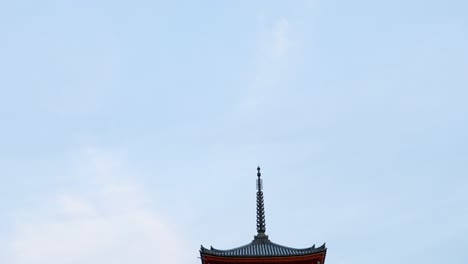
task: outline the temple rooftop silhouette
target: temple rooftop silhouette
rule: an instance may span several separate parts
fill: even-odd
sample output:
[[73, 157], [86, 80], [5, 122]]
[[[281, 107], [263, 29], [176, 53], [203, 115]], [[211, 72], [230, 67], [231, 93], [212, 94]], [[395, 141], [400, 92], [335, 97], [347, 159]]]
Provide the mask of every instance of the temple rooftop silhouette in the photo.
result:
[[318, 247], [313, 246], [301, 249], [288, 247], [271, 242], [266, 234], [265, 215], [263, 191], [263, 186], [261, 176], [260, 167], [257, 167], [257, 194], [256, 198], [257, 202], [256, 218], [256, 222], [257, 233], [254, 237], [253, 241], [245, 245], [231, 249], [225, 250], [216, 249], [212, 247], [208, 249], [202, 246], [200, 252], [202, 264], [223, 264], [228, 263], [233, 264], [238, 263], [249, 264], [268, 263], [320, 264], [324, 264], [327, 249], [325, 243]]

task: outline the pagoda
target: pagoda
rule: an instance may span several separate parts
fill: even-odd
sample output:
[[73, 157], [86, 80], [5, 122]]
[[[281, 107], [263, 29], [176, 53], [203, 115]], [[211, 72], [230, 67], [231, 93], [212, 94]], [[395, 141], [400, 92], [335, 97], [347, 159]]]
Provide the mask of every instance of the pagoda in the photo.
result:
[[324, 244], [318, 247], [315, 246], [299, 249], [284, 246], [271, 242], [266, 234], [264, 202], [260, 166], [257, 169], [257, 194], [256, 198], [257, 202], [257, 233], [254, 237], [253, 241], [245, 245], [236, 248], [225, 250], [216, 249], [212, 247], [208, 248], [201, 246], [200, 252], [202, 264], [267, 264], [271, 263], [292, 264], [324, 264], [327, 249]]

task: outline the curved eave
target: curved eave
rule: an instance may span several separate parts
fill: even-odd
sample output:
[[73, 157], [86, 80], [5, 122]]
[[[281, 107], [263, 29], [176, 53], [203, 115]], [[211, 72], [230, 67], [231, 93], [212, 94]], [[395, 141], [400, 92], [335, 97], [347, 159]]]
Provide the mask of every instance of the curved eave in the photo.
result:
[[232, 258], [259, 258], [282, 257], [291, 257], [313, 255], [318, 254], [316, 253], [326, 252], [326, 248], [325, 243], [319, 247], [316, 248], [314, 244], [312, 247], [307, 248], [299, 249], [287, 247], [270, 242], [266, 243], [256, 244], [250, 243], [246, 245], [232, 249], [226, 250], [221, 250], [210, 247], [210, 249], [201, 246], [200, 252], [202, 259], [204, 255], [219, 257]]

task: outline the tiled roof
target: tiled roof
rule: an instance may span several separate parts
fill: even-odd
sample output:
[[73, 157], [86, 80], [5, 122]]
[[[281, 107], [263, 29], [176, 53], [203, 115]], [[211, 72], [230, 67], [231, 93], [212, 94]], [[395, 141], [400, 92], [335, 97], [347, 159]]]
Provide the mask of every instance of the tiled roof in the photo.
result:
[[208, 255], [226, 257], [272, 257], [293, 256], [297, 256], [308, 255], [320, 252], [326, 251], [325, 243], [321, 246], [316, 248], [315, 245], [311, 247], [302, 249], [298, 249], [287, 247], [280, 245], [274, 243], [267, 239], [258, 240], [256, 239], [250, 243], [246, 245], [236, 248], [228, 250], [221, 250], [210, 247], [210, 249], [204, 248], [202, 245], [199, 253]]

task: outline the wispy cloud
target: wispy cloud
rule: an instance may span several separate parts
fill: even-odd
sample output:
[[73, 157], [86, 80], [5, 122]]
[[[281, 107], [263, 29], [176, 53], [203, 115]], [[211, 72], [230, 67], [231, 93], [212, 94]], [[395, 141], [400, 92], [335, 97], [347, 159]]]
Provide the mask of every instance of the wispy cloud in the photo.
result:
[[320, 2], [319, 0], [304, 0], [305, 7], [313, 9], [313, 8], [317, 8], [319, 6]]
[[289, 23], [287, 19], [283, 18], [278, 21], [277, 22], [272, 32], [272, 52], [273, 56], [278, 57], [286, 56], [288, 51], [289, 46], [288, 31]]
[[291, 26], [289, 20], [284, 17], [278, 18], [272, 21], [267, 21], [264, 17], [260, 16], [259, 21], [258, 41], [252, 61], [254, 62], [254, 67], [252, 71], [251, 77], [247, 84], [247, 89], [240, 104], [241, 113], [245, 112], [252, 113], [252, 111], [266, 106], [281, 97], [282, 90], [278, 88], [278, 84], [288, 75], [288, 68], [291, 63], [290, 53], [293, 42], [291, 34]]
[[17, 225], [11, 236], [7, 240], [7, 248], [5, 254], [7, 263], [14, 264], [71, 264], [118, 263], [122, 264], [139, 263], [188, 263], [187, 258], [180, 252], [187, 252], [184, 248], [186, 244], [178, 235], [175, 228], [156, 211], [147, 204], [145, 197], [145, 190], [137, 185], [121, 179], [118, 183], [114, 182], [107, 176], [113, 173], [112, 166], [119, 161], [110, 154], [94, 150], [87, 153], [78, 171], [87, 171], [89, 175], [83, 175], [83, 179], [104, 177], [93, 191], [67, 191], [54, 194], [50, 201], [46, 201], [40, 206], [23, 213], [17, 217]]

